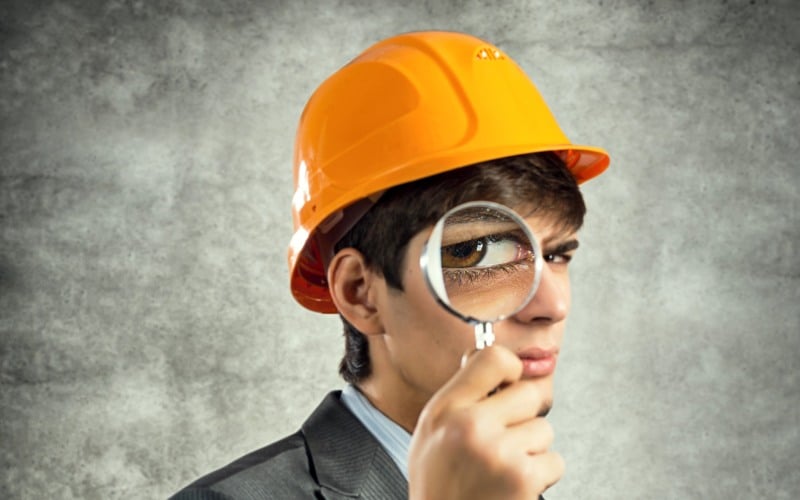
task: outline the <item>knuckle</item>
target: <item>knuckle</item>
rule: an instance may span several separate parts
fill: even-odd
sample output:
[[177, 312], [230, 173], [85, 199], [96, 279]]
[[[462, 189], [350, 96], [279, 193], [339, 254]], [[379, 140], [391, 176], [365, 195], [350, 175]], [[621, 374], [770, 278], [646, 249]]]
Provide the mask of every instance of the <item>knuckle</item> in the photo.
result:
[[545, 418], [540, 418], [536, 421], [540, 422], [540, 430], [539, 432], [542, 439], [548, 446], [554, 442], [555, 436], [554, 428]]
[[494, 364], [498, 364], [502, 365], [519, 360], [509, 351], [499, 346], [495, 345], [483, 349], [479, 354], [482, 358]]
[[449, 441], [455, 444], [460, 444], [468, 448], [478, 448], [481, 444], [481, 424], [474, 411], [460, 411], [448, 424], [446, 436]]
[[533, 482], [536, 486], [537, 491], [542, 492], [557, 482], [563, 476], [565, 468], [565, 463], [561, 455], [555, 452], [549, 452], [543, 455], [544, 460], [539, 462], [537, 467], [531, 471], [531, 477]]
[[535, 408], [537, 412], [542, 403], [542, 394], [540, 388], [536, 384], [525, 381], [518, 384], [520, 387], [520, 399], [525, 401], [531, 404], [533, 408]]
[[496, 346], [490, 346], [478, 351], [472, 356], [471, 361], [475, 363], [482, 363], [487, 364], [494, 365], [500, 362], [500, 358]]
[[483, 419], [478, 411], [464, 410], [454, 415], [442, 426], [440, 435], [443, 446], [458, 453], [466, 459], [490, 468], [496, 467], [497, 457], [497, 447], [492, 445], [491, 430], [487, 429], [488, 422]]

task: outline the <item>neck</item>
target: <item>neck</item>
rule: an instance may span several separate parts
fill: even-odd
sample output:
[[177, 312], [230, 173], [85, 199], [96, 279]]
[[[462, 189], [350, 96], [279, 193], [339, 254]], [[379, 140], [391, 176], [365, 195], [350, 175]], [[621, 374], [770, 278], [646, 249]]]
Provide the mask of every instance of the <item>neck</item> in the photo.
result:
[[385, 388], [374, 373], [365, 380], [357, 384], [358, 388], [370, 402], [377, 409], [408, 432], [413, 433], [417, 420], [427, 400], [422, 401], [410, 394], [398, 394], [396, 390]]

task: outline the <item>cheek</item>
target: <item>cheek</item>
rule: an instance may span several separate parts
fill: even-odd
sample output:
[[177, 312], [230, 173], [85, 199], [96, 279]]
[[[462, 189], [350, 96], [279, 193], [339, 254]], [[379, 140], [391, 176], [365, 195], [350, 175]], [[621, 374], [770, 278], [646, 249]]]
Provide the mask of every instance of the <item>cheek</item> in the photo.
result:
[[390, 319], [386, 325], [386, 345], [395, 370], [401, 372], [406, 381], [426, 392], [432, 392], [439, 389], [459, 368], [462, 354], [474, 348], [474, 327], [454, 316], [437, 303], [426, 283], [419, 262], [419, 257], [425, 237], [419, 235], [410, 241], [403, 277], [403, 292], [393, 291], [386, 297]]
[[422, 280], [421, 271], [414, 271], [407, 272], [406, 290], [408, 309], [408, 327], [413, 329], [423, 337], [420, 344], [440, 354], [446, 351], [453, 353], [459, 359], [464, 350], [470, 347], [473, 327], [448, 312], [438, 303]]
[[473, 327], [452, 315], [437, 303], [421, 277], [421, 271], [417, 269], [410, 269], [405, 273], [404, 292], [398, 292], [393, 301], [393, 309], [392, 332], [387, 337], [388, 347], [399, 361], [406, 375], [417, 379], [418, 383], [428, 386], [432, 390], [437, 390], [459, 367], [462, 354], [474, 346]]

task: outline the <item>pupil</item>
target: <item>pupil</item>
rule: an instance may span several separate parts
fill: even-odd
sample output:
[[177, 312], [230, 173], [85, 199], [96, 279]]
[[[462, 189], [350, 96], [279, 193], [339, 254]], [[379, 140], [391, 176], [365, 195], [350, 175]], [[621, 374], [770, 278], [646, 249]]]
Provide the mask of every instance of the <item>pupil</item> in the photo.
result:
[[483, 242], [479, 240], [473, 240], [475, 241], [466, 242], [454, 245], [452, 253], [453, 257], [460, 259], [464, 259], [470, 256], [474, 252], [481, 252], [483, 246]]
[[460, 243], [449, 246], [443, 249], [442, 262], [443, 266], [452, 268], [473, 266], [480, 262], [486, 253], [486, 245], [483, 239], [478, 239]]

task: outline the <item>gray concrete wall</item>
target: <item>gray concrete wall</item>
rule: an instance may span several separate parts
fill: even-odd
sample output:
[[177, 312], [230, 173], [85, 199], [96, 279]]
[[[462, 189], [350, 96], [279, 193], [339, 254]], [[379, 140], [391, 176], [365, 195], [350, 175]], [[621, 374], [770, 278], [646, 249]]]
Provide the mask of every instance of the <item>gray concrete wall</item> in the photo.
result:
[[613, 154], [612, 170], [584, 187], [590, 211], [574, 273], [575, 304], [557, 380], [557, 401], [551, 420], [569, 469], [549, 495], [551, 500], [583, 498], [799, 498], [800, 449], [800, 281], [798, 193], [800, 174], [800, 3], [793, 0], [711, 1], [349, 1], [4, 1], [0, 7], [0, 389], [0, 498], [162, 498], [192, 478], [295, 429], [326, 391], [340, 386], [335, 369], [341, 349], [336, 319], [306, 312], [292, 302], [288, 290], [284, 248], [290, 236], [291, 156], [294, 128], [305, 100], [323, 78], [375, 40], [403, 31], [430, 28], [463, 30], [490, 39], [509, 53], [530, 73], [573, 141], [605, 146]]

